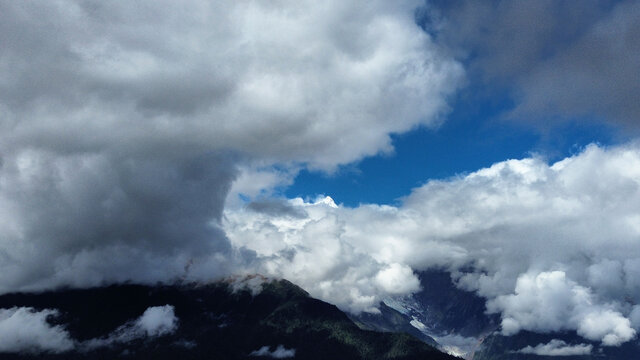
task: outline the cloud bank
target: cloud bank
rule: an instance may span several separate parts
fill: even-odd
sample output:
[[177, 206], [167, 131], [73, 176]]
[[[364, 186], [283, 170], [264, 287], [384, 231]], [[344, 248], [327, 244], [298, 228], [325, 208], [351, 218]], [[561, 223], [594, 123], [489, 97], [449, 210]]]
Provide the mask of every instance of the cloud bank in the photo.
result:
[[[316, 167], [327, 168], [391, 149], [389, 134], [406, 131], [420, 124], [433, 124], [446, 106], [444, 96], [454, 91], [462, 71], [459, 64], [441, 55], [430, 39], [413, 21], [413, 11], [419, 3], [390, 4], [386, 2], [281, 2], [269, 4], [230, 1], [210, 2], [193, 0], [182, 4], [150, 2], [106, 5], [101, 2], [5, 3], [2, 10], [3, 42], [1, 73], [6, 76], [0, 88], [7, 120], [2, 122], [3, 149], [32, 146], [65, 152], [107, 150], [170, 156], [226, 150], [279, 162], [287, 160], [307, 162]], [[41, 14], [50, 14], [43, 23]]]
[[604, 345], [617, 345], [635, 338], [638, 327], [637, 304], [640, 287], [640, 248], [636, 245], [640, 231], [640, 145], [629, 144], [608, 148], [591, 145], [578, 154], [549, 165], [538, 157], [505, 161], [469, 174], [442, 181], [431, 181], [416, 189], [398, 207], [367, 205], [351, 208], [333, 205], [332, 201], [305, 202], [301, 199], [287, 200], [265, 211], [264, 204], [225, 212], [224, 229], [234, 246], [255, 252], [252, 268], [268, 275], [285, 277], [301, 285], [312, 294], [351, 311], [371, 311], [387, 295], [415, 292], [419, 287], [414, 271], [435, 267], [448, 269], [459, 287], [475, 292], [487, 299], [488, 310], [502, 315], [502, 332], [508, 335], [523, 330], [546, 332], [574, 330], [587, 339], [599, 341]]
[[390, 135], [420, 126], [436, 126], [447, 109], [445, 98], [456, 89], [462, 76], [462, 66], [443, 54], [412, 17], [419, 2], [389, 3], [385, 1], [341, 2], [287, 1], [272, 3], [210, 1], [112, 3], [63, 0], [51, 3], [0, 1], [0, 151], [0, 292], [40, 289], [61, 285], [86, 286], [129, 280], [154, 283], [189, 276], [199, 279], [219, 277], [234, 271], [237, 258], [219, 225], [228, 192], [260, 194], [264, 188], [282, 183], [282, 173], [291, 176], [301, 167], [328, 170], [366, 156], [392, 151]]

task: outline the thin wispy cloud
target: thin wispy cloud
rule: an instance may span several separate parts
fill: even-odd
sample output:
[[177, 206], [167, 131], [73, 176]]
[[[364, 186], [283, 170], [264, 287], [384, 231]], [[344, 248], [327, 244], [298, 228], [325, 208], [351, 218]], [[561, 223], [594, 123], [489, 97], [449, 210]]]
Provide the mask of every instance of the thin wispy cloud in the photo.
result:
[[586, 344], [570, 345], [561, 340], [555, 339], [546, 344], [539, 344], [534, 347], [528, 346], [518, 351], [518, 353], [527, 354], [532, 354], [542, 356], [571, 356], [590, 355], [594, 346]]

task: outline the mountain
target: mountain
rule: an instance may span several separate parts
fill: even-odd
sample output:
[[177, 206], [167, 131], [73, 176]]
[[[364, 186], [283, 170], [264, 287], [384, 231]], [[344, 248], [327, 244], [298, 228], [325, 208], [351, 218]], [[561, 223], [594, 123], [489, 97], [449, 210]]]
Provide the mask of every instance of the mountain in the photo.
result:
[[418, 337], [428, 342], [435, 340], [440, 350], [472, 360], [558, 360], [562, 359], [589, 360], [617, 360], [640, 359], [640, 339], [625, 343], [618, 347], [606, 347], [597, 342], [589, 341], [572, 332], [562, 332], [545, 334], [523, 331], [511, 336], [500, 335], [500, 318], [496, 314], [485, 314], [485, 300], [474, 293], [458, 289], [446, 271], [430, 270], [418, 273], [421, 283], [421, 290], [409, 296], [386, 299], [379, 314], [363, 314], [356, 317], [356, 322], [362, 326], [380, 331], [395, 331], [413, 334], [419, 330], [426, 338]]
[[[145, 286], [128, 284], [86, 289], [67, 289], [37, 293], [6, 294], [0, 297], [0, 327], [20, 315], [35, 329], [55, 336], [41, 339], [40, 351], [23, 347], [21, 352], [5, 352], [0, 355], [3, 359], [253, 359], [261, 357], [307, 359], [400, 359], [449, 360], [454, 358], [407, 334], [374, 332], [361, 329], [336, 307], [311, 297], [304, 291], [286, 280], [272, 281], [254, 279], [248, 282], [229, 281], [206, 284], [194, 284]], [[12, 343], [0, 341], [0, 349], [19, 346], [24, 339], [10, 332], [17, 339]], [[38, 324], [36, 318], [46, 314], [46, 323]], [[49, 347], [54, 338], [59, 340], [56, 348]]]
[[362, 329], [371, 330], [382, 332], [390, 332], [405, 333], [415, 337], [430, 345], [438, 347], [438, 343], [434, 339], [411, 324], [412, 319], [408, 316], [390, 307], [382, 301], [379, 305], [380, 313], [376, 314], [363, 312], [357, 315], [349, 314], [351, 320]]
[[361, 314], [354, 317], [354, 321], [362, 327], [379, 331], [403, 332], [415, 336], [447, 353], [468, 359], [472, 359], [475, 352], [481, 348], [483, 339], [499, 327], [499, 317], [485, 314], [485, 301], [473, 293], [458, 289], [451, 280], [449, 273], [442, 270], [433, 269], [417, 273], [421, 284], [421, 290], [411, 295], [385, 299], [380, 308], [380, 314]]

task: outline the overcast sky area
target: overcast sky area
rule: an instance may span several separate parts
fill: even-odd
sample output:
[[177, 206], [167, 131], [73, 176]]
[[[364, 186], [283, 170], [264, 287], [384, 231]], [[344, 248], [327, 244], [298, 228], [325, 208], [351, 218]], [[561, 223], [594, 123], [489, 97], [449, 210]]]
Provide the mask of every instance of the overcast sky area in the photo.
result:
[[[486, 298], [488, 311], [502, 316], [501, 333], [573, 331], [604, 346], [617, 346], [635, 338], [640, 328], [640, 131], [640, 4], [636, 1], [274, 1], [157, 1], [117, 2], [60, 0], [47, 2], [0, 0], [0, 293], [64, 286], [84, 287], [124, 281], [151, 283], [181, 279], [212, 280], [233, 274], [256, 273], [289, 279], [319, 298], [352, 312], [375, 311], [380, 299], [419, 291], [418, 271], [436, 267], [449, 271], [458, 286]], [[592, 351], [586, 344], [571, 346], [558, 341], [522, 349], [523, 353], [574, 354]], [[43, 313], [12, 310], [7, 319], [21, 314], [39, 324]]]

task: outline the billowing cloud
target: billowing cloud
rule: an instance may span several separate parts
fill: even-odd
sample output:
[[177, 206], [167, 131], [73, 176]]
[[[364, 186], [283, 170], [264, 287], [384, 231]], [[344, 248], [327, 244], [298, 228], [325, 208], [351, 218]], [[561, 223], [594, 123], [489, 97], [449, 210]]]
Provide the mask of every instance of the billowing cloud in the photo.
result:
[[444, 97], [455, 89], [462, 70], [458, 64], [442, 56], [427, 34], [416, 25], [412, 13], [419, 3], [357, 2], [282, 2], [266, 4], [234, 1], [209, 2], [193, 0], [177, 5], [171, 2], [145, 2], [133, 4], [66, 1], [47, 4], [5, 2], [2, 11], [2, 82], [0, 90], [6, 120], [1, 124], [3, 151], [29, 146], [65, 152], [107, 149], [118, 152], [148, 152], [168, 156], [221, 149], [278, 161], [290, 160], [308, 162], [317, 167], [328, 168], [391, 149], [389, 134], [408, 130], [420, 124], [432, 124], [445, 108]]
[[593, 346], [589, 344], [570, 345], [561, 340], [555, 339], [546, 344], [539, 344], [535, 347], [529, 346], [519, 350], [518, 353], [531, 354], [542, 356], [571, 356], [590, 355], [592, 350]]
[[[604, 149], [593, 144], [576, 155], [551, 164], [538, 157], [505, 161], [467, 175], [427, 183], [413, 191], [399, 207], [368, 205], [351, 208], [333, 205], [332, 201], [305, 202], [300, 199], [288, 200], [289, 210], [277, 212], [257, 211], [255, 206], [225, 212], [223, 226], [234, 247], [248, 249], [256, 254], [250, 267], [266, 274], [289, 278], [316, 296], [352, 311], [370, 311], [386, 296], [416, 291], [414, 271], [435, 267], [448, 269], [459, 287], [475, 292], [488, 300], [488, 310], [502, 314], [502, 333], [513, 334], [521, 330], [548, 332], [572, 330], [584, 337], [608, 345], [616, 345], [634, 338], [637, 330], [637, 311], [631, 305], [638, 302], [640, 249], [637, 244], [640, 233], [640, 145], [628, 144]], [[407, 287], [386, 287], [387, 283], [403, 284]], [[382, 281], [393, 273], [395, 281]]]
[[289, 1], [270, 3], [223, 1], [107, 3], [99, 1], [60, 0], [52, 3], [0, 1], [0, 191], [0, 292], [51, 287], [59, 285], [85, 286], [125, 280], [152, 282], [188, 276], [209, 278], [226, 274], [234, 269], [234, 252], [219, 225], [225, 203], [236, 204], [226, 195], [264, 196], [267, 188], [289, 183], [300, 167], [329, 170], [362, 157], [392, 150], [390, 135], [423, 125], [436, 126], [446, 108], [445, 98], [457, 88], [463, 70], [458, 63], [445, 56], [413, 19], [418, 2], [391, 3], [384, 1], [341, 2]]
[[246, 209], [225, 212], [224, 227], [234, 247], [252, 251], [255, 256], [248, 265], [249, 271], [287, 279], [301, 286], [312, 295], [331, 302], [353, 312], [368, 311], [375, 311], [382, 297], [389, 294], [401, 294], [419, 290], [419, 281], [411, 269], [406, 265], [378, 261], [345, 238], [348, 225], [343, 217], [344, 209], [337, 206], [331, 198], [327, 197], [311, 203], [306, 203], [300, 199], [289, 200], [290, 211], [273, 212], [255, 211], [256, 206], [249, 205]]
[[601, 340], [604, 345], [615, 346], [632, 339], [636, 336], [636, 332], [631, 326], [630, 320], [624, 317], [620, 312], [610, 309], [600, 304], [595, 304], [594, 298], [589, 289], [578, 285], [574, 282], [566, 279], [565, 273], [561, 271], [539, 273], [535, 277], [525, 274], [518, 278], [515, 289], [515, 295], [503, 295], [489, 301], [486, 308], [490, 312], [502, 312], [502, 334], [507, 335], [512, 335], [519, 332], [523, 328], [534, 331], [543, 332], [567, 330], [576, 330], [579, 335], [591, 340]]
[[51, 325], [46, 321], [50, 317], [59, 315], [56, 310], [47, 309], [39, 311], [32, 308], [24, 307], [7, 309], [0, 309], [0, 352], [28, 352], [32, 353], [45, 352], [60, 353], [73, 349], [75, 345], [74, 341], [70, 337], [68, 332], [61, 325]]

